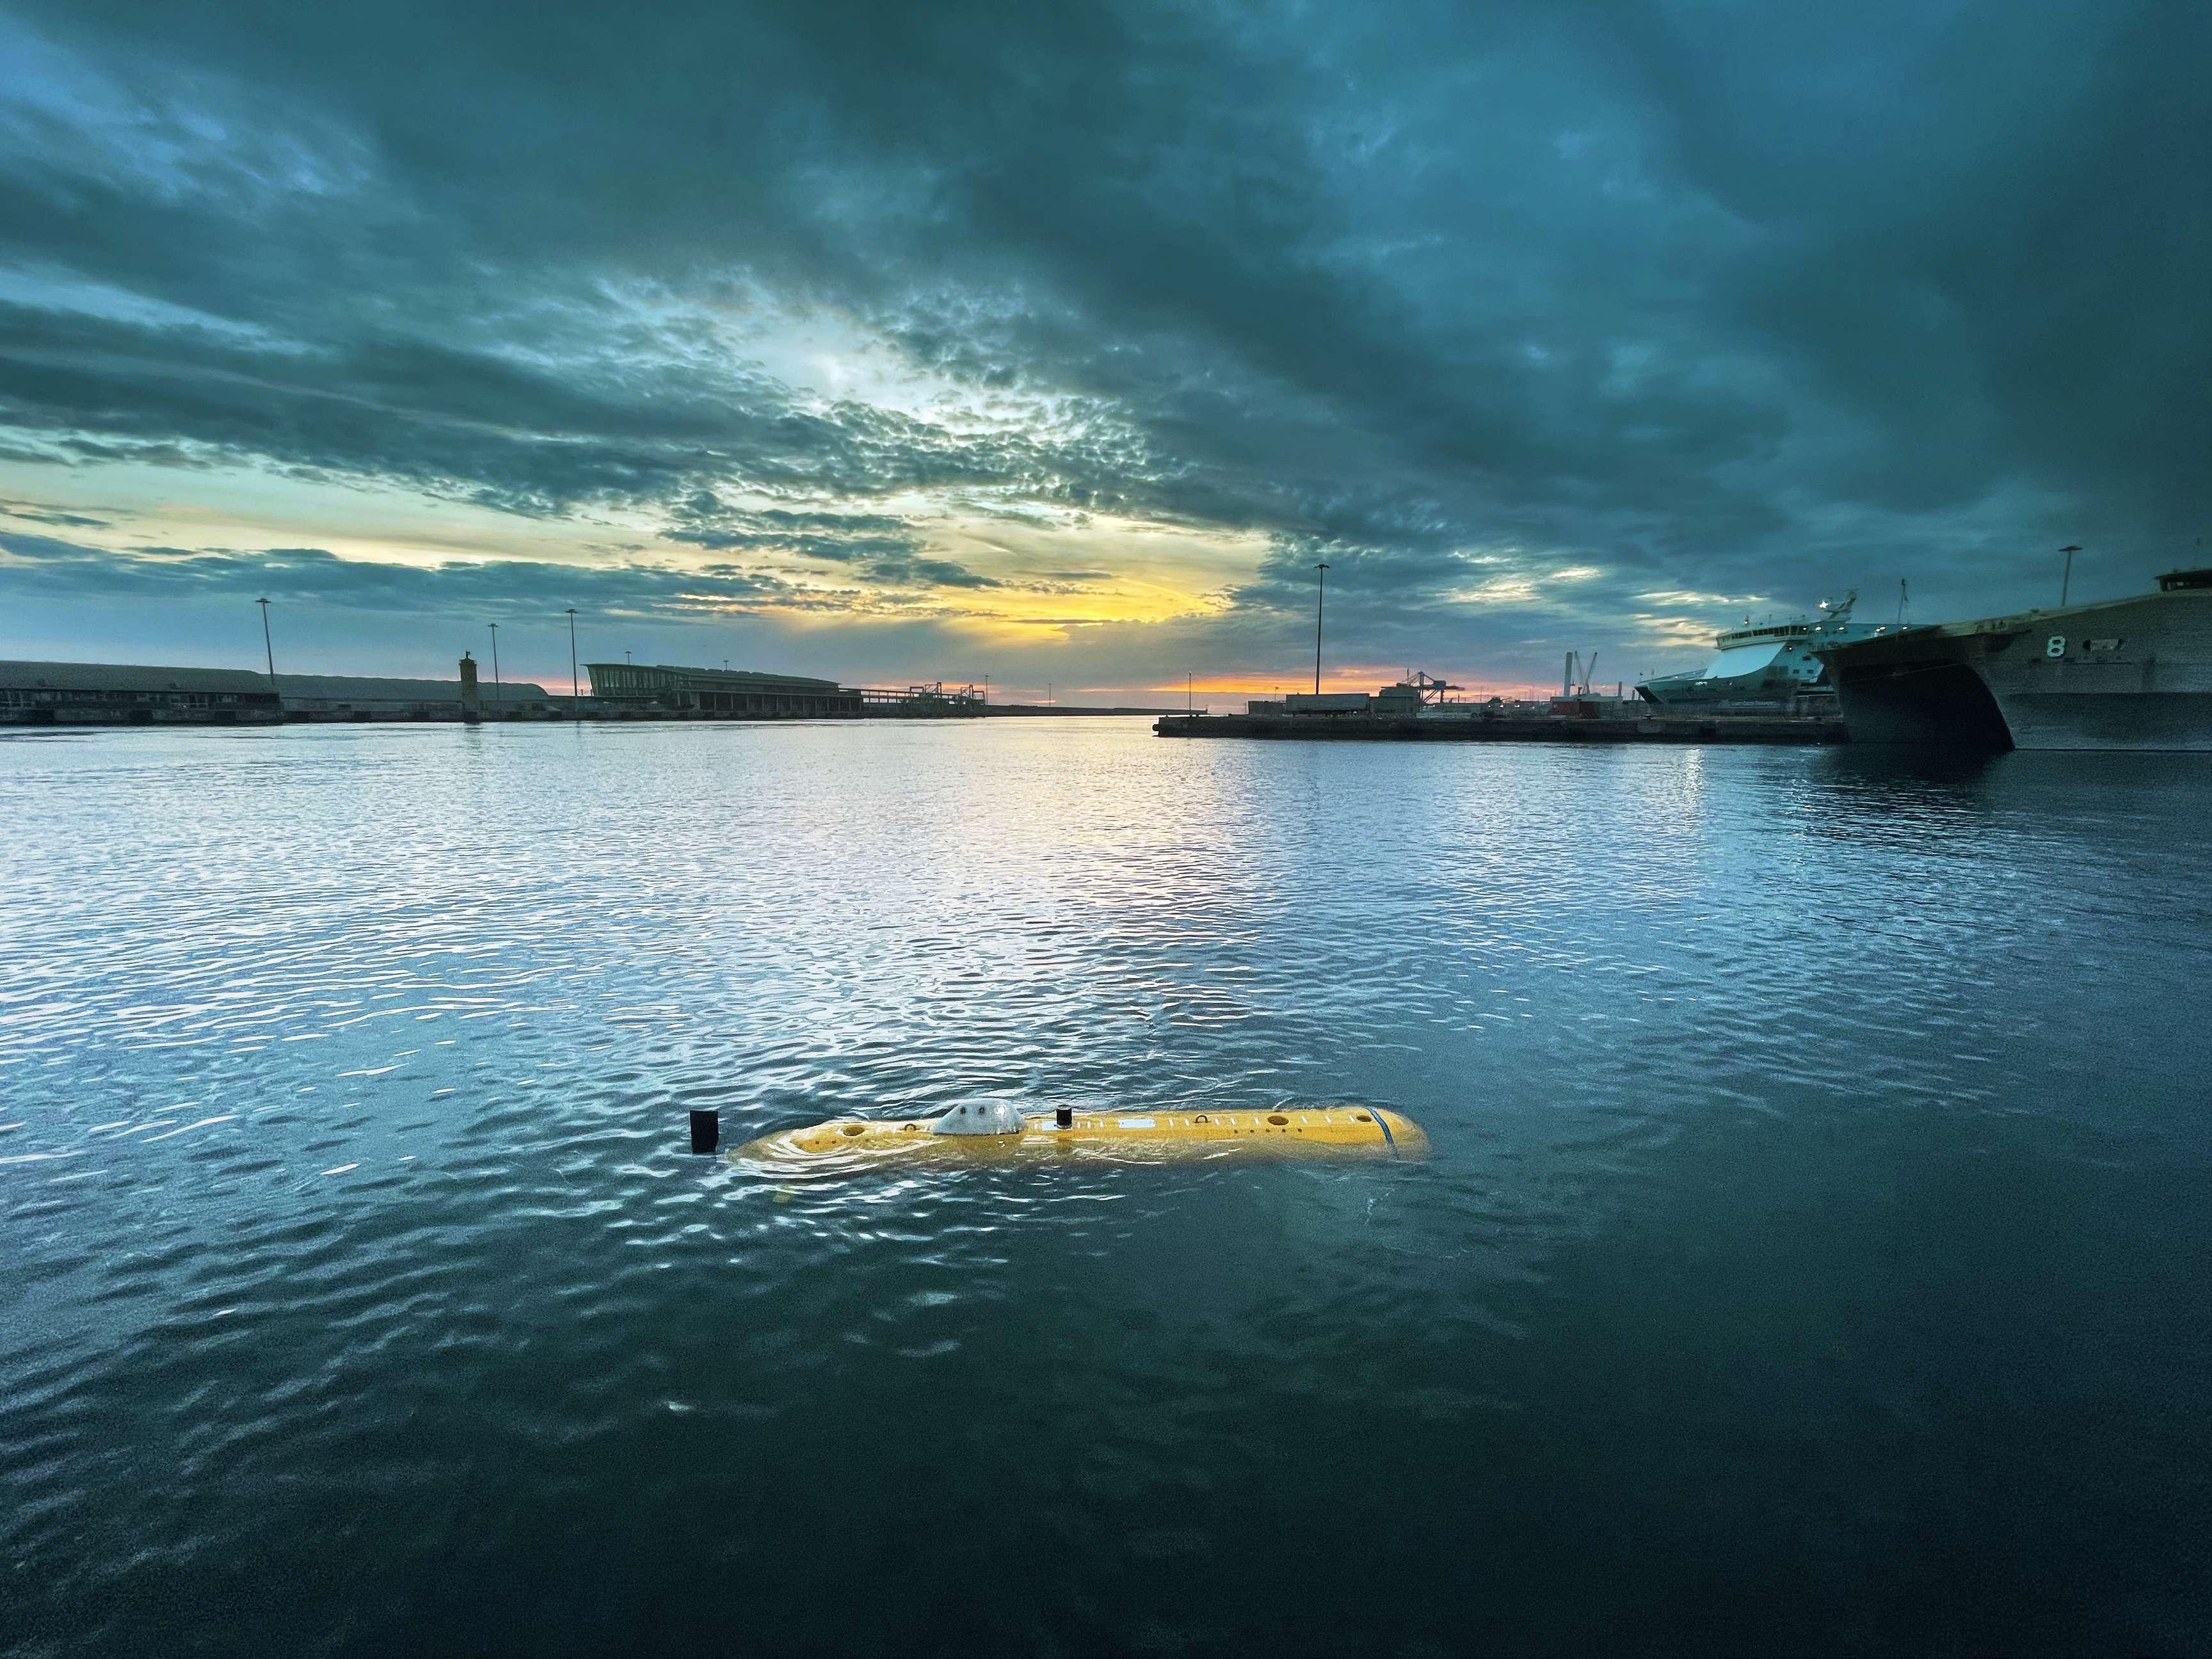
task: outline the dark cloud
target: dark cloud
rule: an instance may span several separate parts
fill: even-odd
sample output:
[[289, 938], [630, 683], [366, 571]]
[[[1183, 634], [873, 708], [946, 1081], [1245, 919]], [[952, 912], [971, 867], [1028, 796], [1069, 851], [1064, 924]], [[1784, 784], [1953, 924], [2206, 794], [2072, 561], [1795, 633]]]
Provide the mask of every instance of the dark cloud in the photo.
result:
[[524, 560], [407, 564], [342, 558], [325, 550], [299, 547], [249, 550], [148, 546], [123, 553], [46, 537], [0, 531], [0, 584], [25, 599], [235, 599], [243, 603], [262, 597], [397, 617], [556, 616], [569, 604], [597, 619], [623, 617], [664, 622], [700, 621], [720, 617], [842, 614], [955, 619], [964, 614], [958, 606], [887, 595], [880, 585], [972, 588], [998, 586], [951, 563], [915, 557], [867, 560], [872, 586], [796, 580], [761, 568], [729, 564], [559, 564]]
[[785, 387], [739, 367], [690, 368], [666, 356], [610, 383], [583, 362], [562, 368], [509, 362], [498, 352], [397, 338], [349, 341], [342, 349], [302, 343], [279, 349], [204, 328], [149, 330], [138, 323], [0, 306], [0, 419], [67, 457], [207, 465], [220, 457], [261, 457], [301, 475], [374, 478], [525, 514], [554, 514], [583, 505], [666, 505], [681, 518], [705, 480], [775, 494], [864, 494], [945, 484], [1044, 483], [1053, 471], [1024, 437], [958, 438], [890, 411], [851, 404], [803, 410]]
[[46, 508], [35, 503], [0, 503], [0, 514], [23, 522], [35, 523], [64, 528], [106, 529], [110, 527], [111, 520], [88, 514]]
[[1002, 584], [948, 560], [922, 556], [923, 537], [908, 520], [885, 514], [778, 509], [749, 510], [729, 507], [710, 491], [701, 489], [675, 506], [674, 517], [684, 527], [665, 532], [667, 539], [719, 550], [741, 550], [857, 565], [872, 580], [896, 586], [933, 586], [988, 589]]
[[[0, 294], [0, 440], [11, 457], [272, 467], [310, 480], [374, 481], [538, 518], [614, 507], [642, 513], [678, 542], [758, 561], [823, 560], [881, 585], [988, 588], [892, 496], [928, 495], [1076, 538], [1088, 514], [1264, 537], [1273, 551], [1208, 626], [1223, 650], [1279, 654], [1328, 556], [1350, 647], [1516, 650], [1548, 632], [1645, 629], [1651, 592], [1792, 597], [1911, 574], [1928, 601], [1966, 611], [2019, 599], [2026, 559], [2063, 539], [2094, 544], [2115, 583], [2174, 561], [2212, 520], [2212, 220], [2203, 202], [2212, 160], [2212, 10], [2094, 0], [1887, 0], [1846, 8], [1552, 4], [882, 6], [473, 7], [31, 0], [13, 6], [0, 173], [14, 279]], [[806, 382], [817, 357], [859, 365], [852, 384]]]
[[550, 613], [570, 603], [600, 615], [638, 611], [677, 613], [748, 605], [787, 605], [805, 594], [775, 577], [724, 566], [696, 570], [625, 565], [590, 567], [511, 561], [420, 566], [342, 559], [322, 549], [301, 548], [248, 551], [148, 547], [125, 554], [45, 537], [0, 532], [0, 577], [19, 593], [38, 597], [118, 596], [301, 600], [401, 615], [477, 609], [496, 617], [503, 610]]

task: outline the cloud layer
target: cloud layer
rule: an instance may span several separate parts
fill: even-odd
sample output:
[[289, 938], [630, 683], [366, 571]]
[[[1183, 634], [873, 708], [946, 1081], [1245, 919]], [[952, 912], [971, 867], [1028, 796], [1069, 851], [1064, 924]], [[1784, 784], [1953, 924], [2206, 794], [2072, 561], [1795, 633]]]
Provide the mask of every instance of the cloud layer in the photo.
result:
[[[2118, 587], [2185, 558], [2212, 519], [2212, 254], [2209, 12], [2161, 4], [1660, 5], [686, 7], [210, 4], [185, 7], [15, 3], [0, 29], [11, 70], [0, 105], [0, 488], [15, 499], [0, 590], [120, 599], [172, 584], [294, 583], [330, 605], [622, 602], [678, 621], [734, 606], [809, 622], [900, 615], [938, 627], [906, 642], [945, 653], [962, 628], [1025, 629], [1080, 682], [1131, 687], [1176, 678], [1194, 655], [1231, 677], [1297, 662], [1323, 557], [1344, 657], [1517, 678], [1571, 643], [1647, 654], [1755, 605], [1911, 578], [1921, 605], [1965, 613], [2040, 597], [2048, 548], [2080, 540]], [[472, 523], [498, 519], [510, 568], [393, 547], [394, 563], [268, 550], [338, 541], [363, 492], [402, 493]], [[289, 516], [255, 549], [191, 548], [150, 478], [204, 502], [283, 488]], [[136, 482], [127, 513], [95, 511], [118, 480]]]

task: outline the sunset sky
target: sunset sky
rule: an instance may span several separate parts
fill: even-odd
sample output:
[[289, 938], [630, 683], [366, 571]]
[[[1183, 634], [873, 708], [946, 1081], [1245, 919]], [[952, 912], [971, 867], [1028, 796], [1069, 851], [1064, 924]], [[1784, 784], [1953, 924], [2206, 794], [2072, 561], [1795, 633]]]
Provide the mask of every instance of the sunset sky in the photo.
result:
[[1601, 680], [1692, 666], [1717, 627], [1860, 590], [1863, 616], [1963, 617], [2056, 601], [2061, 544], [2080, 543], [2076, 598], [2138, 590], [2212, 534], [2212, 7], [2063, 0], [1848, 4], [665, 5], [10, 2], [0, 28], [0, 656], [258, 665], [258, 595], [270, 597], [280, 669], [443, 675], [498, 622], [506, 675], [566, 684], [569, 605], [586, 659], [720, 664], [884, 684], [990, 678], [994, 696], [1098, 701], [1298, 685], [1312, 674], [1314, 563], [1328, 561], [1330, 673], [1362, 687], [1413, 666], [1485, 689], [1556, 680], [1564, 651], [1596, 652]]

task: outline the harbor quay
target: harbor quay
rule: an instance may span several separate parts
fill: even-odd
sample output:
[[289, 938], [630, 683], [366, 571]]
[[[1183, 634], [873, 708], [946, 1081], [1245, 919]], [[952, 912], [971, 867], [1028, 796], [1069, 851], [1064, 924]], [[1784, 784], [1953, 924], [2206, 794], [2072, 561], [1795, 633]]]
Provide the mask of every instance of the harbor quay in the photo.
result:
[[1404, 679], [1371, 693], [1318, 691], [1249, 702], [1243, 714], [1176, 714], [1156, 721], [1154, 732], [1163, 738], [1347, 741], [1820, 744], [1849, 740], [1832, 696], [1808, 689], [1764, 708], [1741, 710], [1672, 707], [1593, 690], [1585, 677], [1578, 681], [1571, 656], [1560, 694], [1542, 701], [1454, 701], [1448, 694], [1461, 688], [1410, 670]]
[[1490, 714], [1436, 715], [1356, 714], [1339, 716], [1278, 714], [1173, 715], [1157, 720], [1153, 730], [1161, 738], [1322, 741], [1449, 742], [1531, 742], [1629, 744], [1826, 744], [1849, 741], [1844, 722], [1832, 715], [1639, 714], [1612, 718], [1519, 709]]

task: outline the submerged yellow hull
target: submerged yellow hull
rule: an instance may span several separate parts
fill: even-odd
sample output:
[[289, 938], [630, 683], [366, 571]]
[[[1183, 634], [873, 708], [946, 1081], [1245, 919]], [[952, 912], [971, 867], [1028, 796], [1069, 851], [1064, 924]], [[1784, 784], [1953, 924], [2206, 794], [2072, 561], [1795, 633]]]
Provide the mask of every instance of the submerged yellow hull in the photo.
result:
[[1425, 1158], [1429, 1149], [1424, 1131], [1401, 1115], [1362, 1106], [1339, 1106], [1327, 1109], [1228, 1112], [1075, 1115], [1068, 1127], [1057, 1127], [1052, 1115], [1029, 1115], [1020, 1133], [949, 1135], [931, 1133], [932, 1120], [836, 1121], [774, 1133], [747, 1143], [730, 1155], [734, 1161], [780, 1169], [874, 1169], [894, 1165], [965, 1165], [1079, 1161], [1164, 1162], [1251, 1158], [1305, 1160]]

